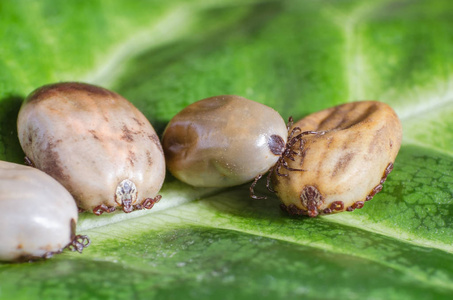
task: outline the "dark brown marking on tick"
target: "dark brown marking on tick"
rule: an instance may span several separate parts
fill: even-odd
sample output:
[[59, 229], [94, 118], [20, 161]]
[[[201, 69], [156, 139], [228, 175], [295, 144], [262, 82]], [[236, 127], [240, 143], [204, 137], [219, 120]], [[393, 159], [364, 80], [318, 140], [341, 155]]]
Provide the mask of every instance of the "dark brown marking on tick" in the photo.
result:
[[146, 125], [145, 124], [145, 123], [134, 117], [132, 119], [140, 126]]
[[148, 135], [148, 137], [157, 147], [162, 154], [164, 154], [164, 152], [158, 136], [155, 134], [150, 134], [152, 135]]
[[269, 148], [271, 152], [275, 155], [281, 155], [284, 153], [286, 144], [282, 137], [278, 135], [272, 135], [269, 137], [268, 144]]
[[88, 132], [92, 135], [94, 139], [99, 140], [100, 140], [100, 139], [96, 133], [96, 131], [94, 130], [88, 130]]
[[334, 136], [330, 136], [328, 139], [328, 141], [326, 147], [328, 149], [330, 149], [330, 145], [332, 144], [334, 140]]
[[345, 123], [349, 123], [349, 118], [347, 118], [347, 112], [353, 109], [355, 109], [354, 108], [356, 104], [355, 103], [351, 105], [352, 107], [348, 109], [342, 106], [335, 107], [330, 109], [328, 115], [325, 116], [323, 120], [319, 122], [318, 128], [315, 130], [319, 130], [327, 128], [332, 129], [336, 129], [341, 128], [345, 126]]
[[147, 161], [149, 166], [150, 164], [150, 167], [153, 163], [153, 160], [151, 154], [149, 150], [147, 150], [146, 153]]
[[334, 177], [339, 174], [342, 174], [343, 172], [347, 167], [350, 163], [351, 161], [354, 157], [355, 156], [354, 153], [346, 153], [345, 155], [341, 156], [335, 165], [333, 171], [331, 175], [331, 177]]
[[300, 198], [302, 206], [306, 207], [308, 212], [309, 217], [315, 217], [319, 214], [318, 209], [323, 203], [324, 202], [324, 198], [323, 197], [317, 188], [313, 186], [306, 186], [302, 191], [300, 195]]
[[122, 140], [129, 142], [133, 142], [134, 140], [133, 132], [125, 125], [123, 125], [122, 130], [123, 135], [121, 137]]
[[57, 179], [61, 182], [63, 180], [67, 180], [71, 177], [65, 173], [58, 153], [55, 149], [57, 145], [63, 141], [58, 139], [55, 143], [52, 138], [50, 138], [45, 150], [43, 151], [44, 159], [42, 159], [42, 170], [46, 173]]
[[99, 96], [108, 97], [116, 94], [108, 90], [101, 87], [89, 84], [82, 83], [76, 82], [67, 82], [69, 83], [56, 84], [56, 89], [63, 93], [63, 94], [74, 91], [87, 92], [91, 94], [97, 95]]
[[32, 144], [36, 142], [35, 141], [39, 140], [38, 135], [39, 137], [39, 130], [40, 129], [36, 128], [30, 124], [28, 124], [26, 132], [28, 132], [27, 137], [28, 145], [34, 145]]
[[28, 103], [50, 100], [61, 97], [63, 95], [84, 93], [86, 92], [92, 94], [98, 95], [104, 97], [117, 97], [116, 94], [103, 88], [96, 86], [88, 84], [76, 82], [64, 82], [46, 85], [39, 88], [34, 91], [27, 97], [26, 102], [30, 102]]
[[359, 123], [365, 122], [369, 122], [369, 119], [372, 114], [377, 110], [377, 106], [375, 105], [368, 106], [366, 110], [362, 111], [358, 114], [354, 114], [354, 111], [361, 109], [357, 107], [359, 104], [357, 101], [352, 107], [351, 105], [349, 112], [351, 112], [352, 113], [346, 115], [348, 120], [347, 125], [343, 126], [342, 129], [347, 129]]
[[129, 149], [128, 156], [128, 160], [130, 164], [133, 167], [134, 166], [137, 159], [136, 160], [136, 156], [134, 152], [130, 150]]
[[385, 127], [381, 128], [375, 132], [371, 141], [369, 144], [368, 151], [368, 153], [378, 153], [382, 151], [382, 145], [380, 142], [380, 141], [385, 134]]
[[300, 166], [302, 167], [304, 161], [307, 153], [310, 148], [308, 146], [307, 148], [303, 148], [302, 152], [301, 150], [300, 153]]

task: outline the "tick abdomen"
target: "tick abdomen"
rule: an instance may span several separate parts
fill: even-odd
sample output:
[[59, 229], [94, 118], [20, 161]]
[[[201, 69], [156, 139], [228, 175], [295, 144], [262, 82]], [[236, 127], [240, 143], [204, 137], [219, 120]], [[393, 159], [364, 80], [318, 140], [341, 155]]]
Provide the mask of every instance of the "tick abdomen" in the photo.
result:
[[311, 135], [304, 138], [303, 146], [300, 156], [295, 156], [295, 161], [288, 161], [290, 167], [304, 169], [300, 172], [292, 172], [286, 177], [274, 176], [273, 181], [278, 195], [283, 203], [283, 207], [292, 213], [314, 216], [320, 214], [338, 212], [346, 210], [350, 211], [362, 207], [364, 202], [370, 200], [376, 193], [376, 187], [382, 188], [382, 179], [386, 179], [392, 167], [401, 144], [402, 132], [401, 124], [395, 112], [386, 104], [374, 101], [362, 101], [349, 103], [312, 114], [294, 124], [293, 127], [299, 127], [302, 131], [311, 130], [325, 132], [321, 135]]
[[279, 155], [272, 152], [271, 145], [273, 140], [272, 135], [279, 136], [286, 142], [287, 136], [287, 131], [285, 123], [279, 114], [271, 108], [259, 103], [235, 95], [225, 95], [204, 99], [194, 103], [185, 108], [172, 119], [165, 130], [162, 141], [166, 157], [167, 166], [172, 174], [179, 179], [194, 186], [213, 187], [226, 187], [245, 183], [252, 180], [259, 174], [263, 174], [277, 162]]
[[75, 228], [78, 217], [77, 207], [73, 198], [64, 187], [48, 175], [37, 169], [8, 162], [0, 161], [0, 259], [5, 261], [26, 260], [40, 258], [46, 258], [61, 251], [76, 239]]
[[81, 208], [91, 211], [101, 204], [113, 208], [123, 205], [116, 192], [119, 184], [124, 180], [131, 180], [137, 189], [137, 195], [130, 204], [135, 205], [147, 198], [156, 197], [165, 177], [165, 163], [159, 139], [149, 121], [127, 100], [115, 93], [99, 87], [80, 83], [60, 83], [42, 87], [31, 94], [24, 103], [18, 116], [18, 127], [19, 139], [26, 154], [36, 167], [53, 176], [69, 190]]

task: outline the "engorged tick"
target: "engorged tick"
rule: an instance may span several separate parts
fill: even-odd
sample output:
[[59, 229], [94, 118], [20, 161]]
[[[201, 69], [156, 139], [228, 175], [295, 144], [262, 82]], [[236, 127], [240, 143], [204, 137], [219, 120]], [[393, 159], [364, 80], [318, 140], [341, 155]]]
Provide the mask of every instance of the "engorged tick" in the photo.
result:
[[[402, 128], [398, 117], [391, 107], [384, 103], [375, 101], [363, 101], [344, 104], [309, 115], [291, 127], [304, 132], [311, 130], [324, 133], [305, 136], [294, 149], [303, 155], [295, 155], [287, 161], [289, 169], [303, 169], [305, 172], [294, 172], [288, 173], [274, 172], [272, 182], [276, 192], [282, 203], [281, 208], [291, 214], [301, 214], [314, 217], [320, 214], [328, 214], [359, 209], [363, 207], [365, 202], [371, 200], [375, 194], [382, 190], [382, 185], [393, 168], [393, 163], [400, 148], [402, 135]], [[292, 151], [293, 146], [287, 146], [287, 151]]]
[[118, 207], [127, 213], [137, 209], [150, 208], [161, 199], [158, 193], [163, 183], [165, 175], [165, 161], [159, 140], [155, 138], [156, 132], [144, 115], [125, 98], [109, 90], [86, 83], [68, 82], [46, 85], [32, 92], [26, 99], [20, 110], [17, 123], [20, 143], [27, 157], [28, 163], [52, 176], [68, 189], [81, 209], [93, 212], [98, 215], [104, 212], [114, 212]]
[[170, 121], [164, 132], [162, 142], [169, 171], [178, 179], [191, 185], [201, 187], [226, 187], [238, 185], [249, 182], [267, 172], [271, 167], [275, 165], [284, 152], [288, 133], [285, 122], [275, 110], [263, 104], [235, 95], [222, 95], [200, 100], [186, 107]]
[[65, 249], [80, 252], [91, 243], [86, 235], [76, 235], [76, 226], [78, 218], [78, 211], [74, 199], [65, 188], [54, 179], [40, 170], [30, 167], [3, 161], [0, 162], [0, 261], [29, 261], [44, 258], [49, 258], [56, 254], [60, 253]]

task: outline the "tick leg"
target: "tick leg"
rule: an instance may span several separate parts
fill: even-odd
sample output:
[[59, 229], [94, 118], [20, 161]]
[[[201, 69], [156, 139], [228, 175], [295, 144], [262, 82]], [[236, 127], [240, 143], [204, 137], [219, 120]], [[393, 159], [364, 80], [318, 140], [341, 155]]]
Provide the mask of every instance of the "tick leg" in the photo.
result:
[[293, 118], [294, 117], [290, 116], [287, 123], [287, 127], [288, 133], [293, 124]]
[[268, 199], [267, 198], [266, 196], [257, 196], [255, 193], [254, 189], [258, 181], [262, 178], [262, 174], [260, 174], [256, 176], [253, 182], [249, 188], [250, 193], [250, 197], [254, 199], [260, 200], [264, 199]]
[[83, 249], [89, 246], [91, 242], [87, 235], [76, 235], [73, 239], [65, 248], [69, 249], [71, 251], [76, 251], [80, 253], [84, 250]]
[[301, 141], [303, 136], [311, 134], [325, 135], [326, 131], [305, 131], [300, 133], [294, 137], [291, 138], [288, 143], [291, 146], [295, 145], [298, 141]]
[[123, 210], [125, 213], [129, 213], [133, 211], [134, 209], [134, 207], [132, 205], [132, 199], [123, 199], [122, 202], [122, 206]]
[[116, 209], [115, 207], [111, 206], [110, 207], [104, 204], [100, 204], [102, 205], [97, 206], [93, 209], [93, 213], [98, 216], [105, 212], [110, 213], [115, 211]]
[[161, 195], [158, 195], [154, 198], [147, 198], [140, 204], [135, 205], [134, 208], [136, 210], [147, 209], [151, 209], [154, 205], [155, 203], [159, 202], [162, 197]]
[[34, 164], [28, 156], [25, 156], [24, 159], [25, 164], [31, 167], [35, 167], [35, 166]]
[[288, 175], [289, 174], [284, 174], [280, 172], [282, 166], [285, 162], [283, 158], [284, 157], [280, 157], [280, 158], [275, 166], [275, 171], [277, 175], [283, 177], [287, 177]]
[[269, 171], [269, 172], [266, 179], [266, 188], [272, 193], [276, 193], [276, 192], [271, 186], [271, 176], [274, 171], [274, 167], [272, 167]]
[[288, 170], [291, 171], [306, 171], [303, 169], [297, 169], [289, 167], [288, 163], [287, 162], [283, 160], [282, 163], [283, 167]]

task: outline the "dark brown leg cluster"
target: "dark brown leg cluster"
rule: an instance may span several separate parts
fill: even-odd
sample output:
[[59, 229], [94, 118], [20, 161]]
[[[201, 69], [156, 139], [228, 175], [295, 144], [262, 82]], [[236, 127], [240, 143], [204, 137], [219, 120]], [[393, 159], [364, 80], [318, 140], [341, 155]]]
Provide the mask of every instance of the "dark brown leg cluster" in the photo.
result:
[[39, 260], [52, 258], [53, 256], [61, 253], [66, 249], [70, 250], [71, 251], [76, 251], [80, 253], [82, 253], [83, 249], [89, 246], [91, 242], [89, 238], [85, 235], [76, 235], [68, 245], [61, 249], [56, 251], [49, 251], [45, 253], [41, 256], [30, 256], [32, 255], [23, 256], [17, 259], [17, 262], [33, 262]]
[[87, 235], [76, 235], [73, 239], [65, 248], [70, 250], [71, 251], [76, 251], [80, 253], [82, 253], [83, 249], [89, 246], [91, 242]]
[[[355, 210], [363, 208], [365, 202], [371, 200], [376, 194], [382, 190], [383, 184], [386, 180], [388, 176], [393, 169], [393, 163], [389, 163], [384, 172], [384, 174], [379, 183], [370, 193], [364, 201], [358, 201], [345, 209], [350, 212]], [[318, 214], [317, 205], [312, 201], [306, 201], [302, 204], [309, 209], [305, 210], [301, 209], [296, 206], [292, 204], [288, 206], [281, 204], [280, 206], [282, 210], [287, 212], [291, 215], [307, 215], [311, 217], [316, 217]], [[344, 203], [341, 201], [336, 201], [331, 203], [330, 207], [323, 210], [320, 214], [329, 214], [345, 210], [344, 207]]]
[[368, 201], [372, 199], [377, 193], [381, 191], [383, 187], [383, 183], [385, 182], [388, 176], [393, 169], [394, 166], [392, 162], [390, 162], [386, 168], [384, 172], [384, 174], [380, 181], [380, 182], [370, 193], [366, 198], [365, 201]]
[[151, 209], [154, 205], [155, 204], [159, 202], [162, 197], [161, 195], [158, 195], [154, 198], [147, 198], [140, 204], [134, 205], [134, 210]]
[[[162, 197], [161, 195], [158, 195], [154, 198], [147, 198], [143, 200], [141, 204], [132, 205], [131, 201], [123, 201], [122, 209], [125, 213], [129, 213], [135, 210], [150, 209], [154, 206], [155, 203], [159, 202]], [[98, 216], [104, 213], [104, 212], [109, 213], [113, 213], [116, 209], [116, 207], [110, 206], [104, 205], [106, 204], [102, 204], [98, 206], [97, 206], [93, 209], [93, 213]]]
[[115, 211], [116, 209], [116, 207], [110, 206], [104, 205], [106, 204], [100, 204], [102, 205], [97, 206], [93, 209], [93, 213], [98, 216], [104, 213], [104, 212], [109, 213], [111, 213]]
[[[274, 171], [278, 176], [286, 177], [289, 175], [281, 172], [281, 167], [289, 171], [305, 171], [302, 169], [290, 168], [286, 159], [294, 160], [296, 155], [303, 157], [303, 149], [304, 143], [303, 136], [310, 134], [324, 134], [325, 132], [308, 131], [302, 132], [300, 128], [296, 127], [291, 130], [293, 123], [293, 118], [290, 116], [287, 124], [288, 138], [285, 147], [279, 148], [278, 152], [274, 151], [273, 150], [273, 154], [280, 155], [278, 160], [276, 164], [268, 170], [268, 174], [266, 180], [266, 187], [270, 192], [275, 193], [275, 192], [271, 186], [271, 176]], [[262, 178], [263, 174], [258, 174], [255, 178], [252, 184], [249, 189], [250, 191], [250, 197], [254, 199], [265, 199], [268, 197], [262, 196], [257, 196], [254, 191], [254, 189], [258, 181]], [[293, 151], [294, 148], [297, 143], [299, 143], [299, 151]], [[277, 149], [277, 147], [270, 147], [270, 149]]]

